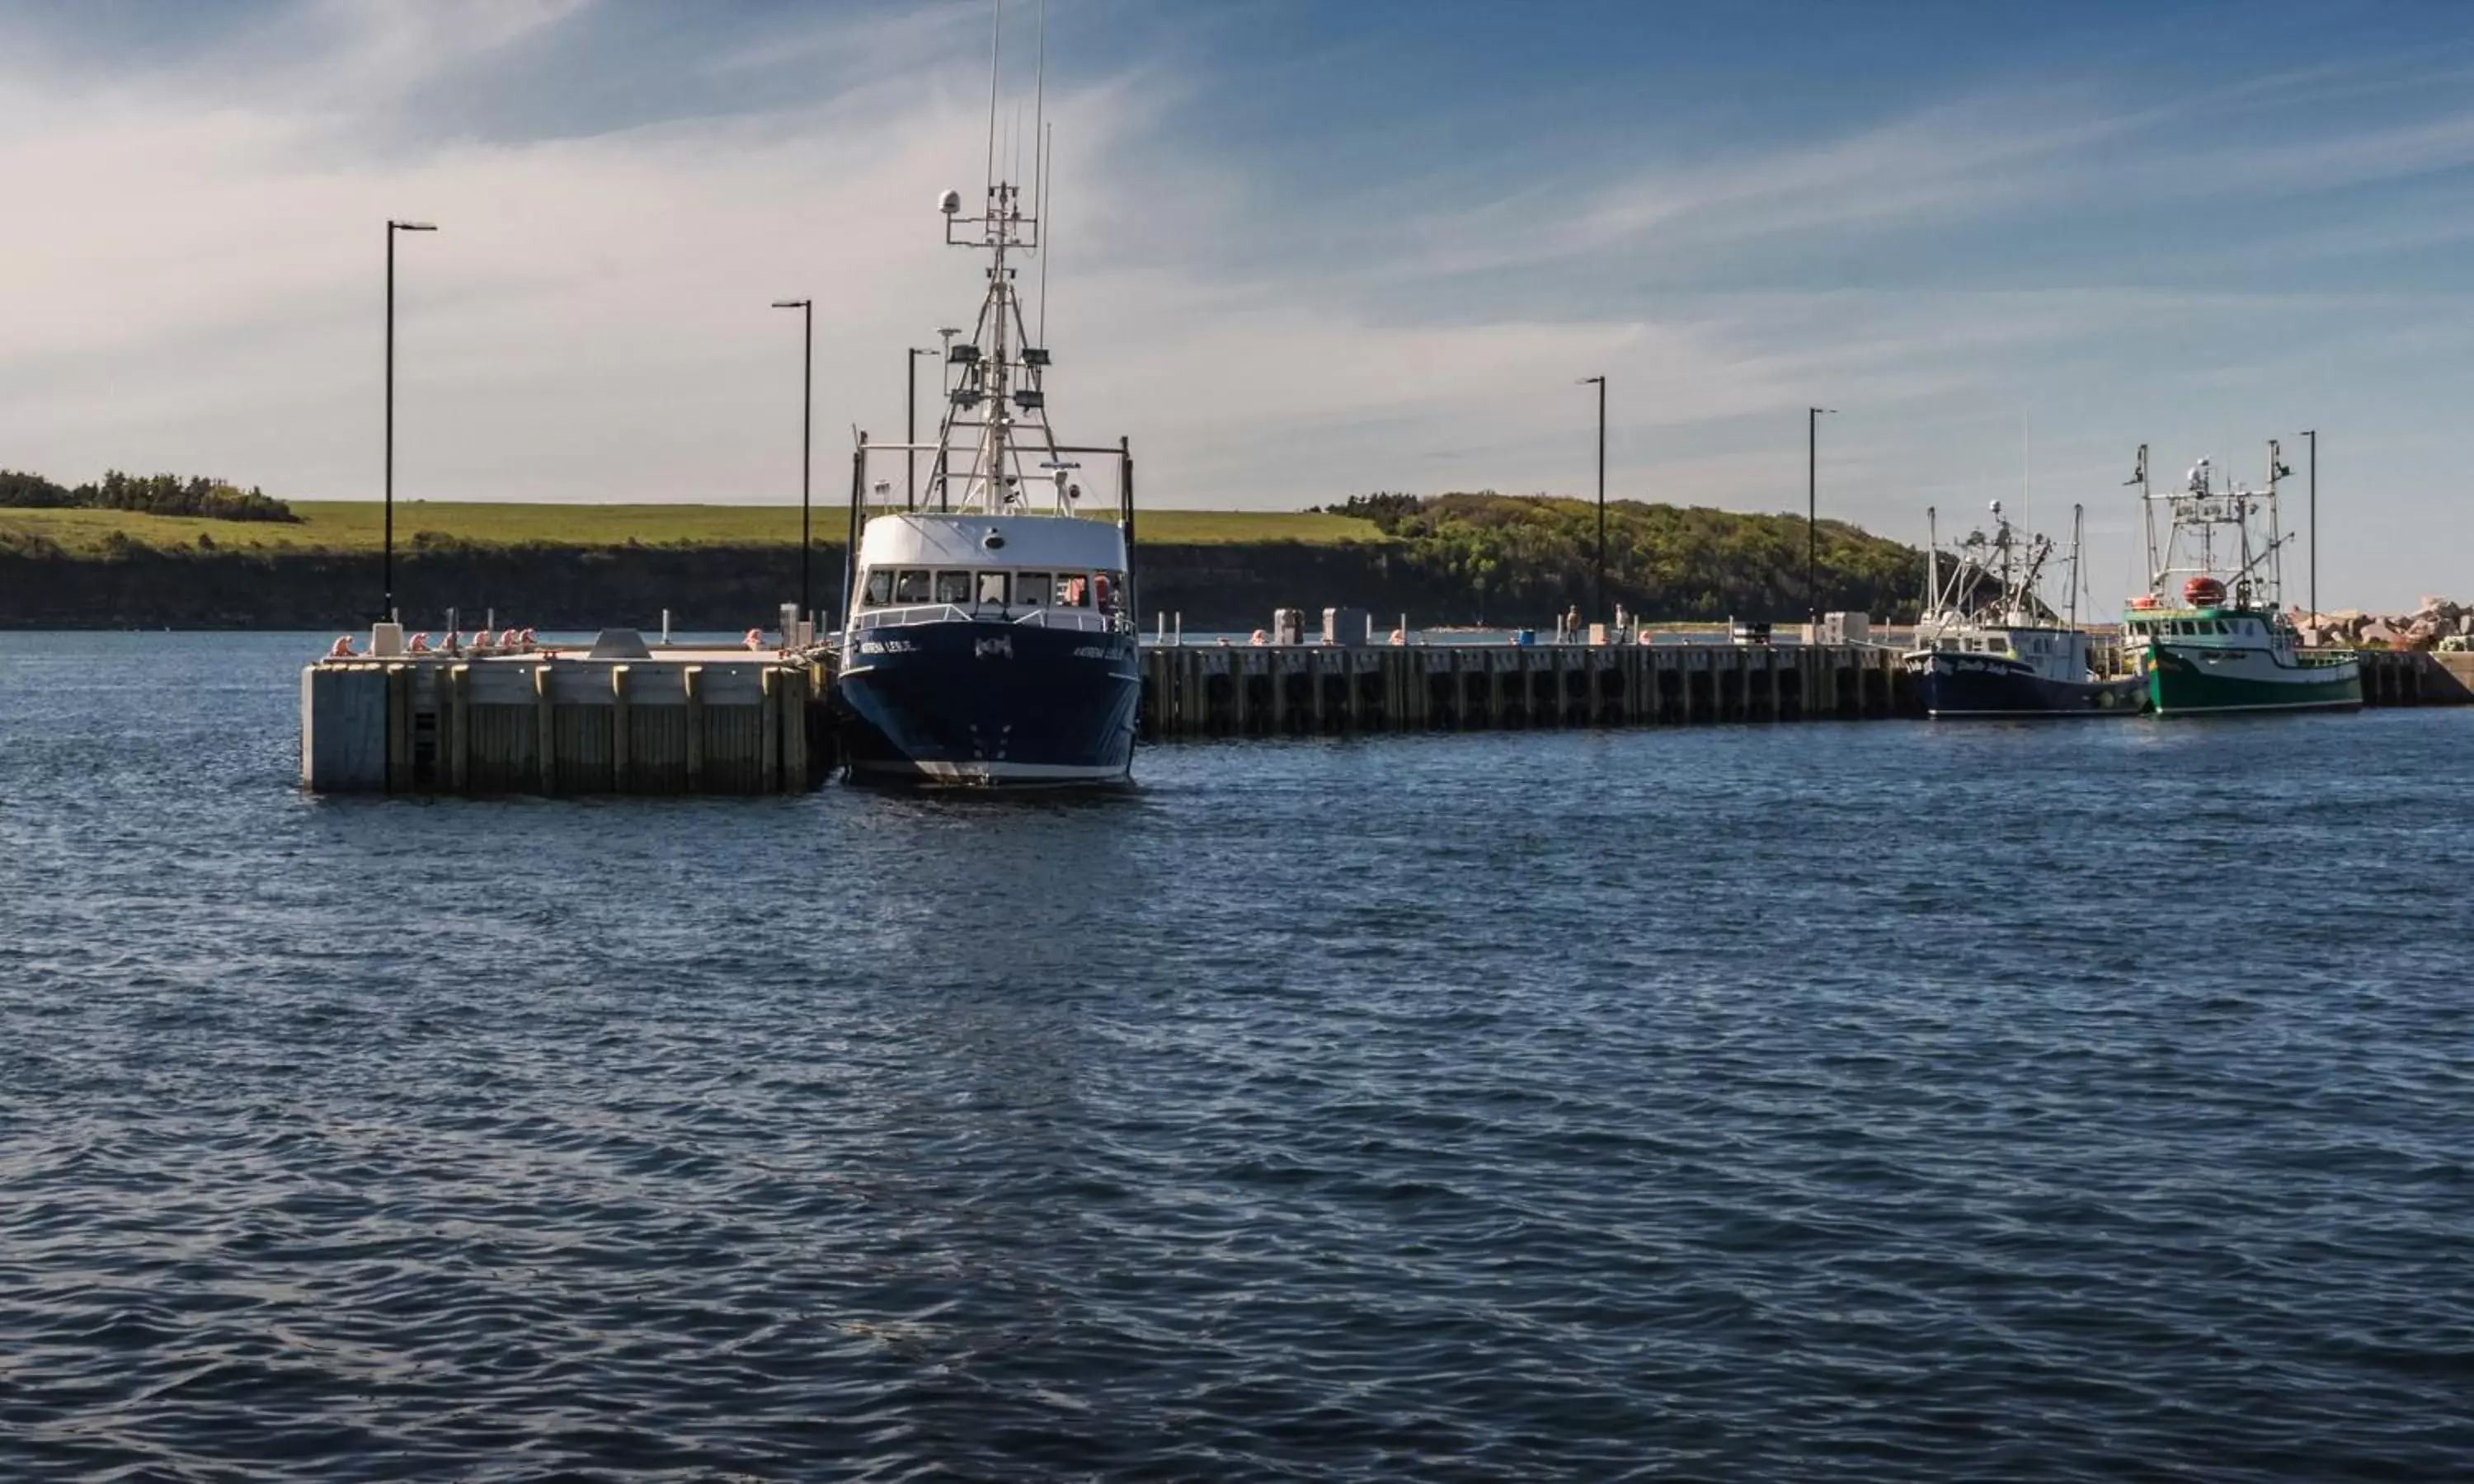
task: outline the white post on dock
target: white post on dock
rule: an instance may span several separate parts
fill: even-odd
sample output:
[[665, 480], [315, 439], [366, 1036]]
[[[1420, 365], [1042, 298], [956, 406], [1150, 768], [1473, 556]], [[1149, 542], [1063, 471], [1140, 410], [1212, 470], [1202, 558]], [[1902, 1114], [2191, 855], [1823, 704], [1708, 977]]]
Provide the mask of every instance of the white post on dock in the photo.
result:
[[1181, 647], [1182, 641], [1182, 614], [1179, 610], [1175, 616], [1175, 635], [1174, 642], [1176, 646]]
[[672, 642], [672, 619], [671, 610], [665, 609], [661, 610], [661, 642], [667, 646]]

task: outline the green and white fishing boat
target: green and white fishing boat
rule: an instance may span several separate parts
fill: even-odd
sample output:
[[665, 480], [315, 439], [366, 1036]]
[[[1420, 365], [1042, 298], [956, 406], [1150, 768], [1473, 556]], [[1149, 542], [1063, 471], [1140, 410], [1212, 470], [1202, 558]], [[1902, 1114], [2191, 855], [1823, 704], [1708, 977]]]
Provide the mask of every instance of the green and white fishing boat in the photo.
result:
[[[2123, 619], [2124, 656], [2147, 682], [2149, 706], [2160, 716], [2359, 708], [2363, 701], [2359, 659], [2350, 652], [2306, 650], [2281, 606], [2281, 553], [2288, 539], [2278, 531], [2277, 482], [2288, 473], [2271, 440], [2268, 488], [2246, 489], [2227, 480], [2220, 490], [2208, 459], [2191, 468], [2183, 491], [2158, 495], [2148, 488], [2148, 448], [2142, 444], [2134, 483], [2142, 488], [2151, 587], [2131, 600]], [[2161, 552], [2156, 539], [2156, 510], [2165, 506], [2169, 524]]]

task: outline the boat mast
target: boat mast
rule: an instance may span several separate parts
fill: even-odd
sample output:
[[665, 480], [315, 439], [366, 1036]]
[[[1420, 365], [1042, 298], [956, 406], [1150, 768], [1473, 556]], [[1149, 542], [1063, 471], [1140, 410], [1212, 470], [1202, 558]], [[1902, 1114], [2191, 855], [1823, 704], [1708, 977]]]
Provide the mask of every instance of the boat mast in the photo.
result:
[[[1041, 486], [1047, 486], [1050, 514], [1070, 515], [1080, 487], [1071, 484], [1045, 412], [1044, 371], [1050, 361], [1044, 348], [1032, 346], [1012, 258], [1041, 252], [1048, 154], [1044, 140], [1033, 143], [1034, 181], [1027, 214], [1023, 185], [997, 176], [1003, 0], [996, 0], [991, 51], [991, 80], [984, 215], [963, 217], [958, 191], [947, 191], [940, 200], [948, 244], [987, 252], [986, 293], [968, 343], [948, 347], [949, 369], [958, 369], [939, 428], [936, 487], [939, 510], [984, 514], [1031, 513]], [[1041, 13], [1035, 130], [1044, 134], [1044, 5]], [[1022, 444], [1027, 442], [1047, 453], [1040, 478], [1025, 477]], [[952, 458], [966, 434], [972, 440], [957, 498]]]
[[2280, 480], [2292, 474], [2291, 468], [2282, 462], [2280, 440], [2270, 438], [2268, 442], [2269, 541], [2268, 551], [2268, 606], [2282, 609], [2282, 546]]
[[2069, 627], [2074, 631], [2078, 628], [2078, 602], [2082, 578], [2083, 521], [2084, 504], [2074, 504], [2071, 563], [2071, 589], [2069, 601]]
[[2001, 610], [1996, 614], [1997, 620], [2006, 622], [2008, 612], [2015, 605], [2013, 583], [2013, 540], [2010, 523], [2003, 515], [2001, 503], [1996, 500], [1991, 503], [1991, 511], [1996, 522], [1995, 545], [2000, 557], [1999, 578], [2000, 588], [1997, 600]]
[[2147, 554], [2147, 569], [2150, 574], [2148, 586], [2153, 594], [2160, 581], [2153, 520], [2153, 499], [2149, 477], [2149, 445], [2144, 443], [2138, 446], [2135, 472], [2126, 483], [2142, 489], [2142, 510]]
[[1928, 584], [1926, 595], [1926, 616], [1928, 620], [1932, 614], [1943, 607], [1941, 596], [1938, 570], [1937, 513], [1934, 508], [1928, 506]]

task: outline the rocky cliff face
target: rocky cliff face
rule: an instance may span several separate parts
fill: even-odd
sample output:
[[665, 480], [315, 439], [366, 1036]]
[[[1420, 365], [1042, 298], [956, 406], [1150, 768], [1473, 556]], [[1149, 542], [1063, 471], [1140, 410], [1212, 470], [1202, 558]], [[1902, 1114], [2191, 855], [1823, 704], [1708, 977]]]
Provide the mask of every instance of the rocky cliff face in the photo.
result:
[[[665, 608], [683, 630], [725, 631], [772, 626], [780, 604], [797, 597], [800, 564], [793, 549], [763, 548], [472, 548], [397, 552], [395, 591], [407, 623], [439, 629], [451, 606], [468, 627], [494, 610], [498, 624], [570, 631], [617, 624], [655, 629]], [[345, 629], [368, 622], [379, 603], [380, 562], [372, 555], [160, 552], [139, 548], [102, 560], [0, 553], [0, 628]], [[1181, 616], [1187, 632], [1248, 631], [1267, 625], [1273, 608], [1364, 607], [1384, 627], [1404, 611], [1413, 624], [1540, 623], [1589, 595], [1577, 590], [1536, 611], [1500, 612], [1451, 574], [1419, 567], [1385, 545], [1142, 545], [1137, 552], [1137, 593], [1146, 630], [1163, 613]], [[1730, 612], [1763, 613], [1775, 602], [1759, 593], [1719, 594], [1688, 612], [1645, 609], [1653, 619], [1726, 618]], [[815, 606], [830, 612], [838, 602], [843, 562], [841, 546], [818, 544], [812, 557]], [[1913, 595], [1855, 585], [1825, 596], [1825, 606], [1885, 613]], [[1610, 600], [1640, 606], [1637, 598], [1617, 589]]]

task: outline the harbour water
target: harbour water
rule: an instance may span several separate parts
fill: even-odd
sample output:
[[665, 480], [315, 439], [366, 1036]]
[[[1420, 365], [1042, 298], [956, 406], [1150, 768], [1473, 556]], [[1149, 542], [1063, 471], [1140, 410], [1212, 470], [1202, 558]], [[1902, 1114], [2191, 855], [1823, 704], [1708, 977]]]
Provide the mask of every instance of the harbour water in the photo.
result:
[[2474, 714], [2450, 708], [2252, 722], [1743, 727], [1179, 745], [1140, 754], [1132, 791], [1087, 799], [934, 799], [848, 790], [749, 800], [428, 802], [304, 798], [297, 788], [297, 667], [322, 635], [0, 634], [0, 1476], [150, 1479], [1469, 1478], [2462, 1478], [2474, 1472], [2474, 793], [2462, 785]]

